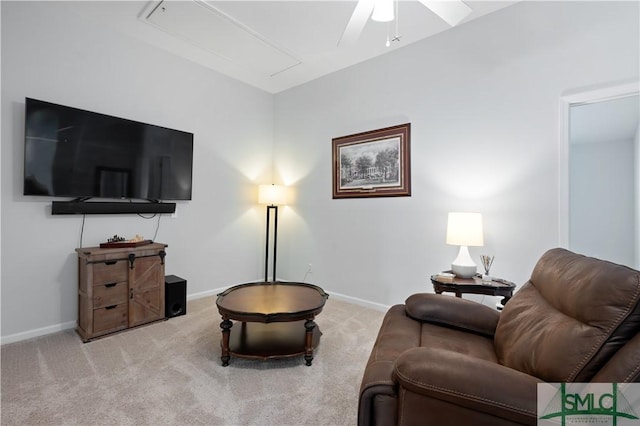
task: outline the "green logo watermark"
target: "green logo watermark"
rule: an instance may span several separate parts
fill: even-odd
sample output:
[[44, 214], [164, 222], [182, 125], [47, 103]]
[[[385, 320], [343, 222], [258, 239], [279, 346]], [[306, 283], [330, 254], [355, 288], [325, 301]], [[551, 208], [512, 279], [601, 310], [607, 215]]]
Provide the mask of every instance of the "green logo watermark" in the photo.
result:
[[640, 425], [640, 384], [634, 383], [564, 383], [554, 384], [538, 384], [538, 425], [611, 425], [615, 426]]

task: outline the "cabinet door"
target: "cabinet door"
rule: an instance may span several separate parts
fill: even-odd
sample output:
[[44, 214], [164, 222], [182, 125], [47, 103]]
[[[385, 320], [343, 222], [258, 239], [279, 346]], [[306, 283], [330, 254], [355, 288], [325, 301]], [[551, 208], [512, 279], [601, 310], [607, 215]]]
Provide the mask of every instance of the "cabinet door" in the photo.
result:
[[136, 258], [130, 271], [129, 290], [129, 326], [131, 327], [164, 318], [164, 265], [159, 256], [146, 257]]

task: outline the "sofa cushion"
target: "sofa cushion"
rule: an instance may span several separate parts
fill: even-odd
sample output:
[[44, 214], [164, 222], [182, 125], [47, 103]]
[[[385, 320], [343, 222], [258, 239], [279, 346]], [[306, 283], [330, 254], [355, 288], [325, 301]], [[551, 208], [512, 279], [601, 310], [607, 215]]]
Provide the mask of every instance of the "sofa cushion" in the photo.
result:
[[441, 325], [460, 329], [488, 336], [493, 337], [498, 322], [499, 312], [487, 306], [468, 300], [440, 295], [420, 293], [411, 296], [405, 300], [407, 315], [418, 321]]
[[495, 337], [496, 352], [500, 363], [550, 382], [588, 382], [615, 352], [640, 331], [640, 272], [627, 267], [573, 253], [563, 249], [552, 249], [545, 253], [534, 268], [530, 279], [505, 306], [498, 322]]

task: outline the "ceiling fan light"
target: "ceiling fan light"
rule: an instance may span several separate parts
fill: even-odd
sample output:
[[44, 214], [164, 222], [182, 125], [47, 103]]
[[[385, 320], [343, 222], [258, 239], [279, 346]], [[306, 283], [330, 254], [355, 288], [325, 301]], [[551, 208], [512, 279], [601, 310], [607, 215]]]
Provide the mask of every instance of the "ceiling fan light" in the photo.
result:
[[393, 0], [376, 0], [375, 7], [371, 16], [372, 20], [380, 22], [388, 22], [393, 21], [394, 17], [394, 13]]

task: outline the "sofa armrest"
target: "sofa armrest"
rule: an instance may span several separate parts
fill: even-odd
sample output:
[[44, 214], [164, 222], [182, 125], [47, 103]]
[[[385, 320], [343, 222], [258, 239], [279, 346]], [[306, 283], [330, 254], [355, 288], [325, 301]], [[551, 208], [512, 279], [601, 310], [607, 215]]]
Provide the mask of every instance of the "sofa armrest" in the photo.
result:
[[405, 351], [419, 346], [420, 340], [421, 323], [412, 319], [405, 314], [405, 305], [394, 305], [387, 312], [384, 318], [363, 375], [360, 391], [358, 413], [358, 425], [362, 426], [395, 424], [397, 392], [397, 387], [392, 376], [396, 359]]
[[411, 296], [405, 301], [407, 315], [416, 320], [461, 329], [488, 336], [493, 337], [500, 316], [499, 312], [485, 305], [472, 301], [454, 297], [449, 297], [435, 294], [419, 293]]
[[[523, 424], [536, 424], [537, 384], [543, 382], [534, 377], [498, 364], [443, 349], [421, 347], [408, 350], [398, 357], [395, 365], [394, 376], [402, 390], [419, 395], [427, 399], [436, 399], [457, 407], [457, 412], [469, 410]], [[416, 407], [412, 406], [409, 410], [415, 415]], [[399, 411], [401, 416], [404, 407], [400, 406]]]

